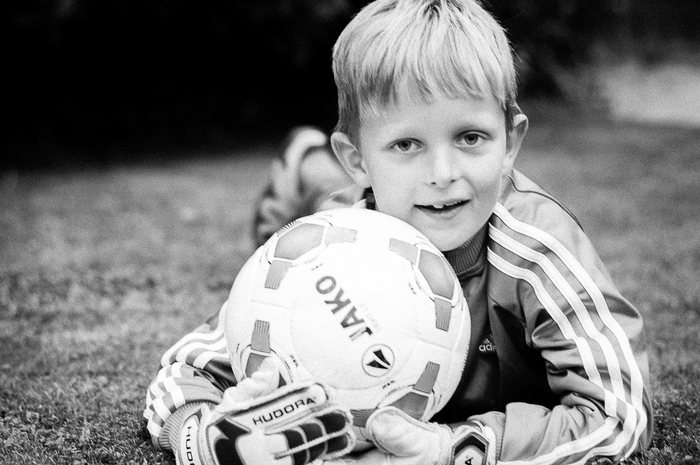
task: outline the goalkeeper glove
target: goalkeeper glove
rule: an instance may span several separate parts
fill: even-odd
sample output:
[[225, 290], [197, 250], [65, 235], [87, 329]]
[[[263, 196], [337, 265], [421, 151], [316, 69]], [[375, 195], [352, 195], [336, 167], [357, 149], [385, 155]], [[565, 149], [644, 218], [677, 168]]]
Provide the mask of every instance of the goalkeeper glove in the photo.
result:
[[369, 417], [366, 427], [377, 449], [371, 450], [351, 459], [343, 458], [326, 463], [323, 465], [350, 465], [354, 463], [368, 465], [496, 465], [496, 436], [492, 429], [476, 421], [469, 421], [452, 429], [448, 426], [434, 423], [427, 423], [416, 420], [405, 413], [393, 407], [387, 407], [378, 410]]
[[310, 382], [292, 384], [270, 392], [267, 377], [272, 377], [271, 372], [257, 372], [234, 387], [227, 390], [221, 403], [213, 409], [204, 406], [186, 418], [180, 431], [179, 445], [176, 455], [178, 465], [305, 465], [319, 458], [326, 460], [341, 456], [353, 448], [356, 439], [351, 428], [351, 416], [347, 409], [329, 400], [325, 387], [321, 384]]

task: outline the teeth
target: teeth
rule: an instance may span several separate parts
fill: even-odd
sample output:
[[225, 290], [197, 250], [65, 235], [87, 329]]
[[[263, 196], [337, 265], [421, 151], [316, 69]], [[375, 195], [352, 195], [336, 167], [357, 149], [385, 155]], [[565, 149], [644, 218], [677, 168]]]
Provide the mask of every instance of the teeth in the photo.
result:
[[448, 207], [451, 207], [460, 203], [460, 201], [456, 201], [448, 204], [436, 205], [432, 205], [433, 208], [439, 210], [441, 210]]

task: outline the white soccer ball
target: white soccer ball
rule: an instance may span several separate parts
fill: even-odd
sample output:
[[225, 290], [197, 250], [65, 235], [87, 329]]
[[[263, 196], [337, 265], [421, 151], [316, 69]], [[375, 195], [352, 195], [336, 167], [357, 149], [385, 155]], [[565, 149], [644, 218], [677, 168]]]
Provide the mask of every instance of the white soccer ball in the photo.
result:
[[468, 350], [471, 324], [467, 304], [455, 274], [446, 259], [426, 237], [402, 220], [374, 211], [354, 207], [320, 212], [297, 220], [275, 234], [245, 263], [234, 282], [225, 313], [225, 328], [233, 371], [238, 380], [251, 375], [268, 356], [273, 358], [280, 370], [280, 386], [298, 380], [313, 379], [327, 384], [332, 398], [350, 408], [358, 441], [355, 451], [371, 447], [363, 428], [369, 415], [379, 407], [393, 405], [422, 421], [428, 420], [446, 404], [461, 378]]

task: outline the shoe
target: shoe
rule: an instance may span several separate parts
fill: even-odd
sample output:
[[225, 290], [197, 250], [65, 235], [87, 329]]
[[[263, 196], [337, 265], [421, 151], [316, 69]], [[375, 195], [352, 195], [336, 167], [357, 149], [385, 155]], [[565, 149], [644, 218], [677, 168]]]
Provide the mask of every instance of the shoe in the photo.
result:
[[273, 159], [270, 170], [270, 181], [256, 203], [253, 225], [253, 236], [257, 246], [261, 245], [278, 230], [295, 219], [314, 213], [331, 193], [352, 183], [333, 153], [327, 135], [315, 127], [304, 126], [294, 129], [290, 134], [281, 158]]

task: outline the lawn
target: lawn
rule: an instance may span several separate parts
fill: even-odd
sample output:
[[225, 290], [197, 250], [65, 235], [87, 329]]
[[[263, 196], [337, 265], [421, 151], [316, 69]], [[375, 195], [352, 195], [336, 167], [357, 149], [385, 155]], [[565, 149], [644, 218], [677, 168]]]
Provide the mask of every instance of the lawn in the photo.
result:
[[[147, 386], [165, 349], [221, 306], [238, 269], [253, 249], [249, 234], [253, 202], [267, 178], [266, 166], [274, 150], [263, 145], [224, 156], [135, 165], [118, 165], [50, 172], [0, 172], [0, 464], [86, 464], [174, 464], [172, 457], [153, 451], [143, 432], [141, 415]], [[653, 447], [631, 462], [641, 464], [700, 464], [700, 217], [700, 130], [616, 124], [606, 122], [532, 117], [533, 129], [516, 165], [575, 211], [626, 298], [636, 304], [645, 317], [656, 415]]]

